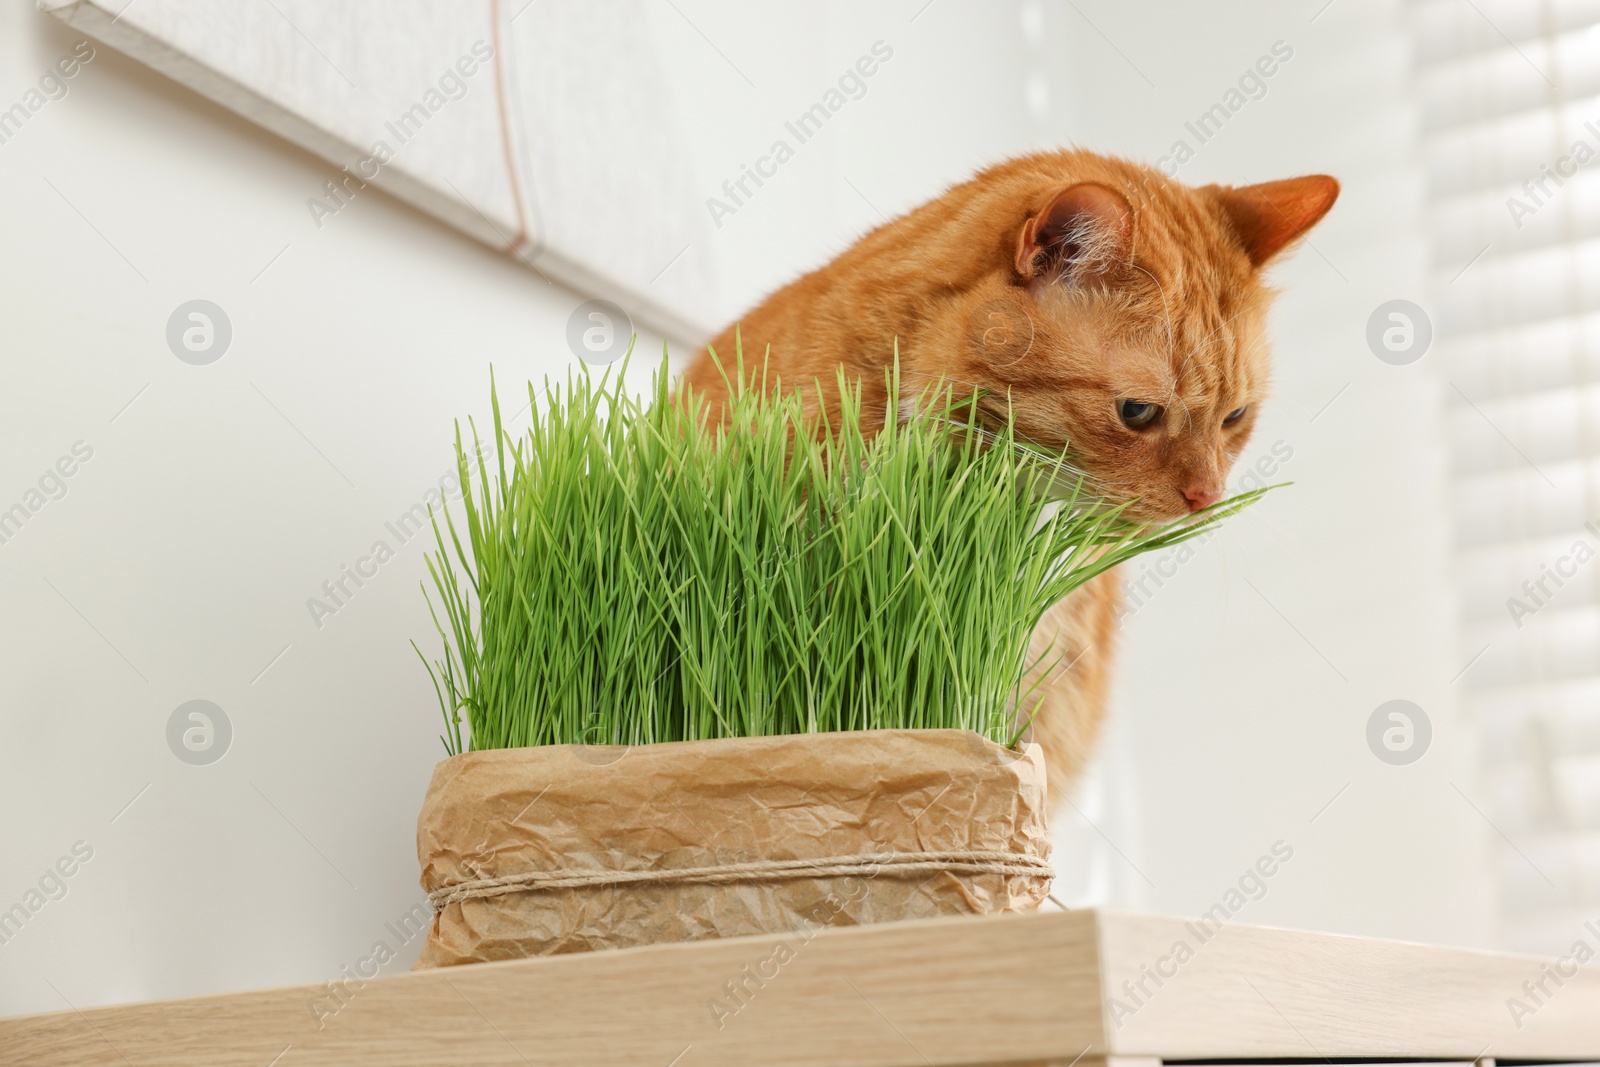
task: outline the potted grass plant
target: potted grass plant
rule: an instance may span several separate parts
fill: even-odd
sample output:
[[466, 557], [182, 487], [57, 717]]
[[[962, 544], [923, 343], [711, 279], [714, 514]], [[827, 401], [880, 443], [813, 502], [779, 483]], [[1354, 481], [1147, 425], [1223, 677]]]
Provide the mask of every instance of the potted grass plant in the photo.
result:
[[691, 396], [672, 397], [664, 360], [646, 397], [634, 398], [616, 375], [528, 387], [532, 426], [517, 438], [506, 431], [492, 388], [493, 448], [455, 433], [465, 514], [434, 517], [438, 548], [429, 561], [443, 651], [429, 667], [445, 718], [444, 749], [418, 823], [422, 882], [438, 912], [419, 967], [880, 920], [1035, 908], [1049, 892], [1044, 769], [1037, 746], [1024, 741], [1030, 716], [1028, 638], [1049, 605], [1121, 561], [1190, 538], [1256, 498], [1252, 492], [1167, 527], [1144, 527], [1092, 495], [1065, 457], [1030, 448], [1009, 425], [980, 427], [973, 400], [933, 389], [910, 419], [886, 411], [882, 432], [865, 431], [860, 394], [841, 379], [842, 414], [830, 425], [808, 416], [798, 393], [738, 390], [716, 420]]

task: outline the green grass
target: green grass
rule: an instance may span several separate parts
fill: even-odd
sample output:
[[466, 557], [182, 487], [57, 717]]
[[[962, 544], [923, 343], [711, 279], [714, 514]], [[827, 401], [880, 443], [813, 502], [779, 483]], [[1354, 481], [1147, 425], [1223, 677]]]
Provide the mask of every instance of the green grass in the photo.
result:
[[624, 391], [620, 377], [572, 373], [564, 385], [528, 386], [532, 426], [517, 439], [505, 431], [491, 380], [494, 448], [485, 447], [470, 420], [475, 472], [456, 426], [464, 514], [433, 518], [439, 548], [429, 559], [444, 654], [429, 668], [445, 716], [447, 753], [464, 751], [463, 718], [473, 750], [564, 743], [618, 744], [877, 728], [963, 728], [1012, 745], [1036, 703], [1023, 687], [1029, 635], [1049, 604], [1121, 561], [1193, 536], [1259, 497], [1260, 489], [1163, 528], [1143, 527], [1094, 497], [1064, 459], [1028, 447], [1010, 426], [978, 429], [968, 417], [972, 400], [933, 390], [919, 415], [871, 436], [862, 431], [860, 393], [848, 388], [839, 425], [808, 422], [798, 394], [750, 389], [735, 395], [724, 423], [707, 420], [697, 399], [670, 398], [665, 360], [643, 401]]

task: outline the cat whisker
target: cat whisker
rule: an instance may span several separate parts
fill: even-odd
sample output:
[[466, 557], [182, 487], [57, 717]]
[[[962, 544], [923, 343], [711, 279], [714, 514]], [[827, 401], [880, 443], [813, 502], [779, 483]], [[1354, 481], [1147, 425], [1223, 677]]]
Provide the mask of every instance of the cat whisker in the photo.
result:
[[[1168, 340], [1168, 357], [1167, 364], [1169, 368], [1175, 356], [1176, 342], [1168, 301], [1164, 286], [1156, 276], [1144, 267], [1134, 264], [1135, 269], [1149, 277], [1156, 286], [1162, 299], [1164, 324]], [[1190, 354], [1176, 372], [1172, 374], [1165, 406], [1171, 406], [1175, 402], [1182, 406], [1186, 425], [1191, 421], [1191, 415], [1187, 402], [1176, 392], [1183, 372], [1198, 350], [1198, 347], [1191, 349]]]
[[1162, 300], [1164, 321], [1168, 339], [1168, 360], [1169, 364], [1175, 353], [1175, 337], [1169, 307], [1165, 290], [1160, 281], [1153, 273], [1135, 263], [1134, 268], [1147, 276], [1155, 283]]
[[932, 375], [925, 372], [918, 372], [902, 368], [900, 372], [902, 378], [910, 377], [936, 383], [945, 382], [955, 385], [968, 386], [976, 390], [984, 387], [978, 383], [953, 377], [947, 374]]
[[[1023, 447], [1014, 443], [1010, 446], [1012, 454], [1035, 463], [1042, 468], [1051, 467], [1051, 488], [1063, 496], [1090, 497], [1094, 499], [1080, 502], [1093, 506], [1119, 503], [1127, 487], [1120, 483], [1107, 481], [1093, 475], [1066, 457], [1052, 452]], [[970, 431], [987, 445], [999, 440], [1000, 436], [979, 426], [971, 426], [955, 420], [941, 420], [954, 430]]]

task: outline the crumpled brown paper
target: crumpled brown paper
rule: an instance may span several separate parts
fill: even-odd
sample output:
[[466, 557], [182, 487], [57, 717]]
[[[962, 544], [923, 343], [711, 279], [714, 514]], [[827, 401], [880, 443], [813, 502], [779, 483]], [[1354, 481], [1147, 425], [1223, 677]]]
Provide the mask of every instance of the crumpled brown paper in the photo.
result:
[[[954, 730], [885, 730], [655, 744], [630, 748], [568, 745], [470, 752], [437, 764], [417, 825], [424, 891], [534, 870], [658, 870], [777, 859], [976, 850], [1047, 858], [1045, 766], [1037, 744], [1010, 751], [969, 732]], [[1035, 909], [1049, 892], [1049, 878], [1039, 874], [908, 872], [881, 865], [866, 874], [724, 884], [652, 883], [541, 889], [447, 903], [437, 912], [417, 968], [611, 948], [929, 917]]]

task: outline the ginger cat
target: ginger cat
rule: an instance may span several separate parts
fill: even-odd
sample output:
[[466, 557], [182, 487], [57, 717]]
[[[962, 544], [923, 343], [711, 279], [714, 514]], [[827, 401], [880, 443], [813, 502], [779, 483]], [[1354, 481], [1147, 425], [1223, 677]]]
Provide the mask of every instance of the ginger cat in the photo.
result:
[[[885, 371], [899, 342], [902, 390], [896, 408], [905, 412], [922, 385], [939, 379], [987, 391], [982, 408], [1003, 421], [1008, 397], [1020, 436], [1069, 451], [1074, 461], [1109, 497], [1136, 500], [1130, 514], [1164, 521], [1207, 506], [1221, 498], [1229, 468], [1248, 440], [1268, 384], [1265, 314], [1272, 295], [1261, 269], [1331, 209], [1340, 188], [1331, 176], [1309, 176], [1244, 187], [1186, 187], [1145, 166], [1080, 150], [1029, 155], [990, 168], [913, 211], [873, 230], [829, 264], [778, 290], [710, 343], [731, 370], [738, 326], [747, 368], [766, 357], [767, 371], [814, 397], [820, 379], [826, 403], [836, 403], [836, 368], [841, 364], [863, 390], [863, 415], [885, 411]], [[1051, 649], [1033, 729], [1050, 763], [1053, 790], [1059, 797], [1090, 755], [1104, 714], [1120, 590], [1115, 572], [1096, 579], [1053, 607], [1034, 634], [1030, 658]], [[728, 392], [723, 374], [703, 349], [685, 375], [696, 394], [715, 404]]]

